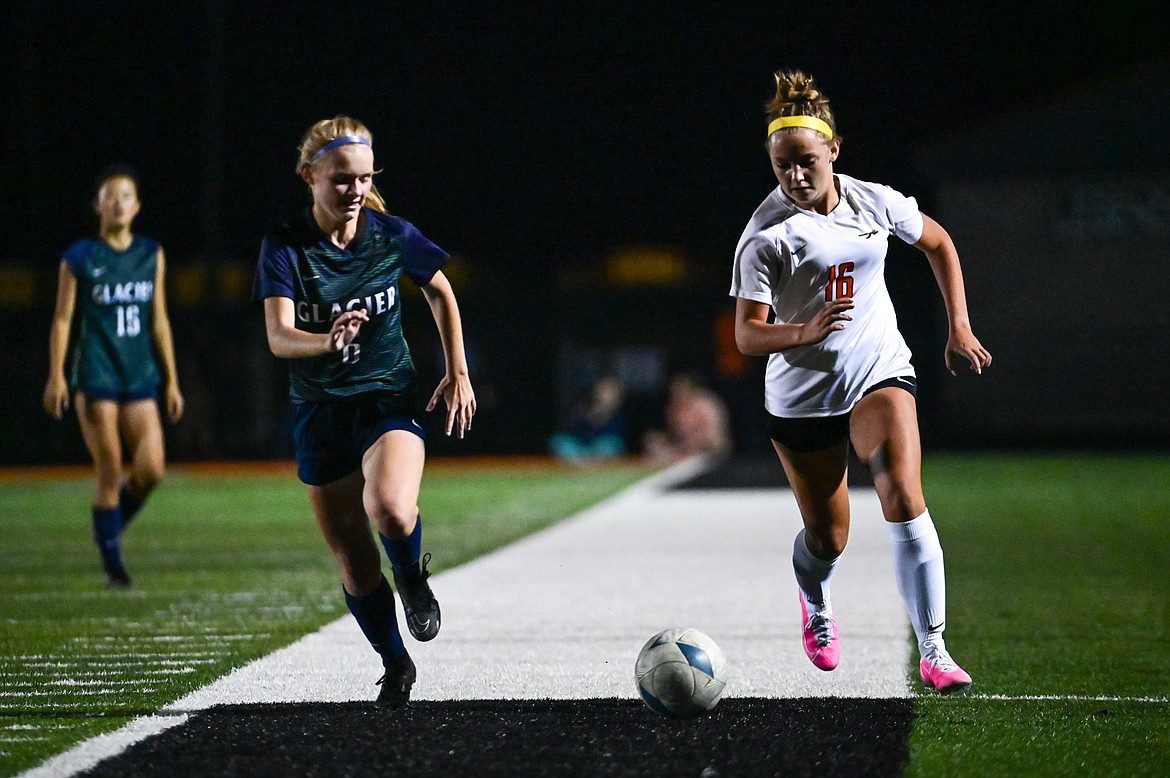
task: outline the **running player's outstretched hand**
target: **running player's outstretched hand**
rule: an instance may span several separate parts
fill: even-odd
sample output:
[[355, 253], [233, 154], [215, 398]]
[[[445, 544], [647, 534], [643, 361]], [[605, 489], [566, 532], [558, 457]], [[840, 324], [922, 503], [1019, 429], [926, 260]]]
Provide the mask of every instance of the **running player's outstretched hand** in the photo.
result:
[[362, 324], [368, 320], [368, 315], [364, 309], [358, 309], [343, 313], [335, 319], [330, 329], [328, 345], [330, 351], [335, 352], [340, 351], [355, 339]]
[[445, 432], [449, 437], [454, 431], [461, 440], [466, 433], [470, 431], [472, 419], [476, 411], [476, 401], [468, 375], [456, 375], [453, 379], [448, 373], [440, 382], [427, 405], [427, 412], [434, 410], [440, 398], [445, 402], [447, 408]]
[[951, 332], [946, 346], [945, 357], [946, 366], [952, 375], [957, 375], [960, 357], [964, 358], [969, 362], [971, 370], [978, 374], [992, 363], [992, 357], [968, 328]]

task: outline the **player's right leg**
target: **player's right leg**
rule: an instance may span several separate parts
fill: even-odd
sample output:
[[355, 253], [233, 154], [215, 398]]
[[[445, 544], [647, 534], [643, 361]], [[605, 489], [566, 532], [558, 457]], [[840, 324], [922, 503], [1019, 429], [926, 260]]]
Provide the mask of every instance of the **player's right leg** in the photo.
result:
[[369, 642], [382, 659], [385, 673], [378, 683], [383, 687], [377, 700], [380, 705], [397, 706], [406, 703], [415, 678], [415, 669], [403, 643], [397, 621], [393, 591], [381, 570], [381, 559], [362, 501], [364, 479], [359, 471], [323, 485], [308, 485], [310, 500], [318, 524], [339, 565], [346, 604]]
[[839, 663], [840, 642], [831, 602], [829, 584], [835, 566], [847, 543], [850, 520], [847, 481], [847, 442], [842, 440], [822, 449], [810, 451], [797, 450], [773, 439], [773, 444], [782, 463], [802, 516], [804, 527], [794, 540], [793, 561], [802, 613], [802, 637], [805, 653], [817, 668], [824, 670], [833, 670]]
[[119, 537], [123, 524], [118, 496], [122, 475], [122, 450], [118, 426], [119, 405], [115, 400], [87, 397], [82, 391], [75, 394], [75, 404], [83, 438], [95, 465], [96, 479], [92, 508], [92, 524], [94, 540], [98, 547], [108, 585], [112, 588], [126, 588], [131, 582], [122, 560]]

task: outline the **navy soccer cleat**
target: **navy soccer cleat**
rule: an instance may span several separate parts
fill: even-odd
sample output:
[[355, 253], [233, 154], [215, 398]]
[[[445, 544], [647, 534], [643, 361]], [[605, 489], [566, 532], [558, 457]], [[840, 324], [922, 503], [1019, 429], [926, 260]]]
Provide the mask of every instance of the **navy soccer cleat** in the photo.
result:
[[131, 580], [128, 574], [124, 568], [120, 566], [115, 568], [106, 569], [107, 581], [107, 587], [110, 589], [128, 589], [131, 585]]
[[408, 654], [403, 654], [402, 657], [389, 660], [384, 667], [384, 674], [376, 683], [382, 687], [375, 702], [378, 707], [394, 708], [401, 707], [408, 703], [411, 690], [416, 678], [416, 667]]
[[396, 589], [402, 602], [409, 631], [417, 641], [429, 641], [439, 633], [441, 617], [439, 605], [427, 581], [430, 575], [427, 569], [431, 554], [424, 555], [419, 565], [401, 572], [395, 570], [393, 574]]

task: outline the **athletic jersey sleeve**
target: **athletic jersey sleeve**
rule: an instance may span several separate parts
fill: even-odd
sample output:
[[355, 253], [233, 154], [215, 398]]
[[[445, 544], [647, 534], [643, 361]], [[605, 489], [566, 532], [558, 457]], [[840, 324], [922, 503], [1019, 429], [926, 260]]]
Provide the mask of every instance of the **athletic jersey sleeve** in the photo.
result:
[[253, 302], [261, 302], [268, 297], [284, 297], [295, 299], [293, 284], [293, 270], [295, 263], [295, 250], [273, 234], [265, 236], [261, 249], [254, 281], [252, 297]]
[[424, 286], [430, 282], [436, 272], [446, 264], [449, 258], [449, 254], [431, 241], [412, 225], [405, 224], [404, 271], [417, 285]]
[[62, 254], [62, 258], [66, 263], [75, 276], [79, 276], [87, 259], [91, 252], [88, 245], [90, 241], [83, 239], [74, 242], [68, 246]]
[[775, 246], [762, 234], [757, 233], [745, 239], [738, 248], [734, 263], [732, 283], [730, 291], [731, 296], [771, 305], [773, 301], [773, 288], [776, 281], [777, 270], [780, 266], [780, 256]]
[[914, 244], [920, 239], [923, 229], [923, 219], [915, 198], [906, 196], [889, 187], [882, 186], [883, 192], [886, 196], [886, 212], [890, 222], [890, 232], [910, 244]]

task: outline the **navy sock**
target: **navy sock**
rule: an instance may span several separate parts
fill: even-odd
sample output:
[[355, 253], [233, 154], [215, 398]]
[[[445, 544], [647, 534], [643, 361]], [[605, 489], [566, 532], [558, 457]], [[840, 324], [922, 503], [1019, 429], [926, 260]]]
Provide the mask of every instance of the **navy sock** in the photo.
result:
[[141, 499], [134, 497], [129, 491], [127, 485], [123, 485], [119, 494], [119, 506], [121, 510], [122, 524], [122, 529], [129, 525], [143, 505], [145, 498]]
[[117, 507], [105, 509], [94, 507], [92, 511], [93, 535], [101, 556], [103, 569], [108, 573], [124, 571], [121, 555], [120, 542], [118, 538], [122, 528], [121, 508]]
[[406, 537], [402, 539], [391, 539], [379, 533], [380, 539], [395, 573], [400, 575], [405, 572], [416, 569], [419, 563], [421, 552], [422, 522], [420, 515], [412, 532]]
[[346, 604], [373, 648], [386, 660], [400, 657], [406, 653], [397, 622], [393, 592], [385, 576], [381, 576], [381, 580], [373, 592], [363, 597], [354, 596], [343, 589]]

